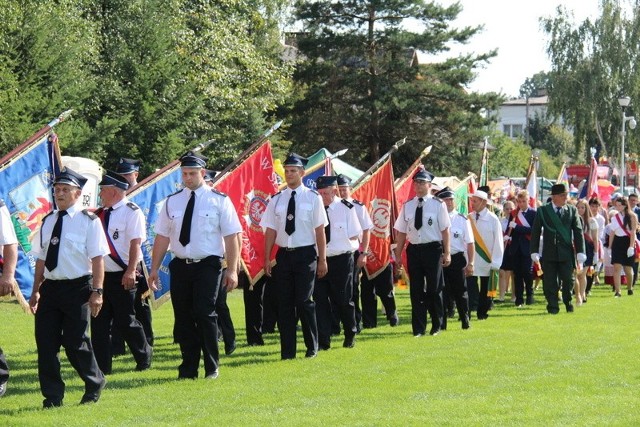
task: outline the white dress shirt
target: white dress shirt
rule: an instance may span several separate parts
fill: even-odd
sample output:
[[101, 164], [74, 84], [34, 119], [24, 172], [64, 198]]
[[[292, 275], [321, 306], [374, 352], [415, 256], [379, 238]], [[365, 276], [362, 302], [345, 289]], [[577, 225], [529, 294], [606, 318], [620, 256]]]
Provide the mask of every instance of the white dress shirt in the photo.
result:
[[415, 213], [419, 202], [418, 195], [404, 204], [400, 213], [394, 225], [395, 230], [405, 233], [410, 244], [420, 244], [438, 241], [442, 241], [442, 232], [451, 226], [450, 218], [445, 205], [440, 199], [429, 196], [423, 197], [422, 226], [418, 231], [415, 227]]
[[[83, 213], [81, 203], [77, 203], [66, 210], [67, 214], [63, 218], [63, 224], [59, 243], [60, 247], [57, 267], [51, 273], [45, 266], [44, 271], [44, 279], [57, 280], [75, 279], [92, 274], [92, 266], [91, 259], [97, 256], [104, 256], [109, 254], [109, 249], [100, 220], [95, 215]], [[54, 226], [58, 218], [58, 211], [43, 217], [43, 222], [33, 241], [32, 252], [40, 260], [45, 260]]]
[[339, 255], [357, 250], [359, 245], [358, 237], [362, 231], [355, 209], [355, 205], [351, 204], [351, 208], [348, 207], [337, 195], [327, 209], [330, 227], [330, 233], [331, 239], [327, 244], [326, 257]]
[[[129, 263], [129, 258], [130, 242], [135, 239], [140, 238], [143, 243], [146, 239], [146, 228], [144, 215], [138, 206], [124, 198], [112, 207], [108, 228], [108, 238], [112, 243], [118, 255], [127, 266]], [[105, 256], [105, 271], [110, 272], [118, 272], [124, 270], [109, 256]], [[138, 256], [142, 256], [140, 250]]]
[[222, 257], [224, 253], [224, 237], [241, 232], [242, 228], [233, 204], [227, 196], [216, 191], [205, 185], [201, 185], [195, 192], [195, 202], [191, 227], [190, 242], [184, 247], [179, 241], [180, 234], [185, 212], [192, 190], [186, 188], [168, 197], [160, 211], [154, 230], [159, 235], [168, 237], [170, 242], [170, 248], [177, 258], [202, 259], [212, 255]]
[[[301, 185], [294, 189], [288, 188], [272, 196], [261, 219], [260, 225], [264, 228], [270, 228], [276, 231], [275, 243], [281, 247], [292, 248], [316, 245], [315, 229], [320, 226], [326, 226], [328, 222], [321, 196], [315, 191]], [[296, 192], [295, 199], [295, 230], [290, 236], [285, 232], [287, 209], [292, 190]]]
[[454, 209], [449, 215], [451, 220], [450, 239], [451, 254], [453, 255], [461, 252], [467, 255], [467, 245], [470, 243], [474, 243], [474, 239], [470, 223], [466, 216], [459, 213]]
[[17, 238], [13, 224], [8, 209], [4, 203], [5, 202], [0, 201], [0, 246], [9, 245], [18, 243]]

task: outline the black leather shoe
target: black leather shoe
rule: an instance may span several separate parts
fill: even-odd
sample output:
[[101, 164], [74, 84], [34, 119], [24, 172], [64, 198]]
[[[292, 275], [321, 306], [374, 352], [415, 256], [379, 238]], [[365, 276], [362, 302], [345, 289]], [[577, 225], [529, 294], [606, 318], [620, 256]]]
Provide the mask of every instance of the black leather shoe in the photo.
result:
[[468, 317], [465, 317], [462, 321], [462, 329], [464, 329], [465, 330], [470, 328], [470, 322]]
[[95, 392], [89, 393], [85, 393], [82, 398], [80, 402], [80, 404], [96, 403], [100, 398], [102, 390], [105, 388], [106, 384], [106, 380], [105, 378], [99, 387]]
[[141, 363], [137, 364], [135, 369], [137, 370], [135, 371], [144, 371], [148, 370], [151, 366], [151, 361], [147, 361], [149, 362]]
[[45, 399], [43, 402], [43, 408], [45, 409], [59, 407], [63, 406], [63, 401], [61, 400], [57, 400]]
[[234, 353], [236, 349], [236, 344], [234, 341], [231, 345], [227, 346], [225, 344], [225, 355], [229, 356], [230, 355]]
[[566, 307], [566, 311], [569, 313], [573, 313], [574, 311], [574, 306], [572, 304], [568, 304]]
[[390, 326], [393, 327], [398, 326], [400, 323], [399, 316], [398, 318], [397, 314], [394, 314], [389, 320]]
[[7, 381], [3, 381], [5, 382], [0, 383], [0, 397], [4, 396], [5, 392], [6, 394], [7, 386]]
[[305, 358], [315, 358], [317, 355], [317, 351], [313, 349], [309, 349], [306, 351]]
[[217, 379], [219, 376], [219, 370], [217, 369], [212, 372], [205, 375], [205, 379], [211, 380], [212, 379]]
[[343, 342], [343, 347], [346, 348], [353, 348], [355, 345], [355, 336], [348, 336], [347, 338], [346, 336]]
[[326, 343], [328, 344], [319, 344], [319, 350], [324, 351], [326, 351], [330, 349], [330, 343]]
[[634, 292], [633, 289], [629, 289], [628, 288], [627, 293], [629, 296], [633, 295]]

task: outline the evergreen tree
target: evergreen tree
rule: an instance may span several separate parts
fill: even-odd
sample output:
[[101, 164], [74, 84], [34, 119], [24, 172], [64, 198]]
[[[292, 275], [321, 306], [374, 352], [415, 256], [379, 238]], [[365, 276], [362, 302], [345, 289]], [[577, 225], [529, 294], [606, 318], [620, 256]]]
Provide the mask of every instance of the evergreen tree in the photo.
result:
[[[344, 2], [324, 1], [308, 2], [300, 0], [296, 3], [295, 16], [305, 27], [298, 44], [304, 59], [294, 74], [301, 98], [293, 107], [294, 120], [289, 133], [296, 149], [304, 153], [323, 146], [332, 151], [347, 147], [346, 160], [365, 169], [387, 151], [394, 142], [406, 136], [409, 142], [402, 150], [403, 155], [395, 158], [396, 172], [401, 173], [427, 145], [435, 145], [427, 163], [434, 172], [466, 174], [471, 165], [469, 161], [471, 150], [475, 150], [490, 119], [481, 113], [486, 109], [496, 110], [500, 100], [499, 95], [470, 93], [464, 87], [474, 79], [476, 69], [494, 56], [495, 52], [451, 58], [443, 62], [426, 62], [418, 59], [423, 54], [431, 55], [447, 51], [449, 43], [466, 43], [480, 28], [452, 29], [450, 24], [462, 9], [458, 3], [447, 8], [420, 0], [402, 1], [389, 0], [371, 1], [355, 0]], [[409, 19], [421, 28], [415, 31], [407, 29]]]

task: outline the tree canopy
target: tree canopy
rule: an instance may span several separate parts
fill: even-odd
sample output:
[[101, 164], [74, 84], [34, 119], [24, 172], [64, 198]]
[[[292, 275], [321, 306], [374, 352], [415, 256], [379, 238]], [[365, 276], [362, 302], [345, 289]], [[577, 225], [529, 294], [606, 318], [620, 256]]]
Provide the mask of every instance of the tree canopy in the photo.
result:
[[[486, 132], [485, 127], [492, 120], [482, 113], [484, 109], [495, 110], [501, 99], [498, 94], [469, 93], [464, 87], [474, 79], [476, 70], [495, 55], [495, 51], [451, 58], [441, 62], [420, 60], [421, 56], [446, 52], [450, 43], [464, 43], [477, 34], [480, 28], [452, 28], [451, 23], [462, 9], [458, 3], [448, 7], [417, 0], [399, 2], [394, 0], [337, 2], [331, 1], [308, 2], [300, 0], [295, 4], [295, 17], [304, 27], [297, 43], [303, 58], [294, 75], [298, 96], [291, 109], [292, 123], [288, 135], [296, 149], [305, 152], [323, 146], [332, 151], [350, 147], [346, 160], [365, 169], [387, 151], [395, 141], [407, 136], [409, 143], [402, 148], [403, 155], [393, 160], [398, 172], [403, 172], [426, 146], [433, 145], [434, 149], [427, 162], [431, 171], [466, 174], [470, 167], [469, 158]], [[408, 29], [408, 20], [418, 24], [416, 30]]]

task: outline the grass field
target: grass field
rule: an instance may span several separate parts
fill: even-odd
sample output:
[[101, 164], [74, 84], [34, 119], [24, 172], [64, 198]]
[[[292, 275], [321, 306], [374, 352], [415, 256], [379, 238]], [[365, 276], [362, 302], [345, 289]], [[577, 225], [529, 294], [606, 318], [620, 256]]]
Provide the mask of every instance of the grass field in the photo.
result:
[[277, 334], [266, 335], [266, 347], [246, 347], [241, 290], [228, 295], [238, 337], [238, 348], [232, 356], [221, 356], [220, 377], [216, 380], [177, 381], [178, 347], [172, 343], [172, 311], [169, 303], [154, 313], [156, 344], [153, 368], [144, 372], [133, 372], [135, 364], [131, 356], [117, 358], [101, 400], [95, 405], [78, 405], [84, 386], [62, 353], [63, 376], [68, 384], [63, 408], [44, 410], [38, 384], [32, 316], [24, 314], [16, 303], [0, 302], [0, 344], [8, 358], [12, 372], [7, 395], [0, 400], [0, 425], [71, 425], [76, 426], [185, 425], [284, 425], [335, 426], [437, 425], [442, 426], [528, 425], [629, 426], [640, 425], [640, 327], [640, 295], [614, 299], [608, 287], [598, 286], [587, 303], [572, 314], [547, 315], [541, 291], [536, 291], [536, 304], [518, 310], [509, 303], [496, 306], [487, 321], [473, 322], [470, 330], [462, 331], [458, 322], [450, 322], [448, 330], [435, 337], [414, 338], [411, 333], [408, 291], [397, 292], [401, 326], [391, 329], [381, 316], [378, 328], [361, 332], [354, 349], [342, 349], [342, 338], [334, 338], [334, 347], [313, 359], [305, 359], [300, 333], [297, 360], [280, 361]]

